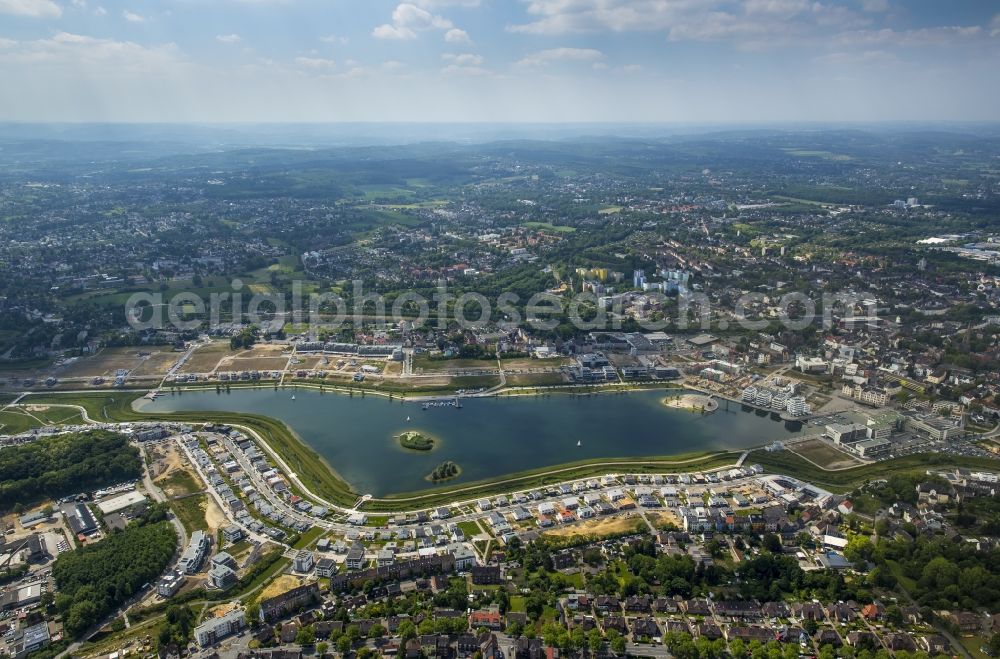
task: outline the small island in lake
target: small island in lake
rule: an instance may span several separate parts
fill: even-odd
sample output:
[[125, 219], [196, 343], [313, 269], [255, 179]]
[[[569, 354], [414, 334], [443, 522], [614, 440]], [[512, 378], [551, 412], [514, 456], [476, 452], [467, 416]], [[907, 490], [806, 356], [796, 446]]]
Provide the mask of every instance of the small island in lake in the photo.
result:
[[436, 467], [425, 479], [434, 483], [450, 480], [457, 477], [461, 474], [461, 469], [454, 461], [446, 460]]
[[713, 397], [701, 394], [693, 393], [687, 393], [680, 395], [672, 395], [667, 397], [662, 400], [663, 405], [673, 408], [685, 410], [690, 412], [704, 414], [716, 411], [718, 408], [718, 403]]
[[417, 431], [407, 431], [402, 433], [398, 436], [398, 440], [401, 446], [406, 449], [418, 451], [429, 451], [433, 449], [436, 441], [432, 438]]

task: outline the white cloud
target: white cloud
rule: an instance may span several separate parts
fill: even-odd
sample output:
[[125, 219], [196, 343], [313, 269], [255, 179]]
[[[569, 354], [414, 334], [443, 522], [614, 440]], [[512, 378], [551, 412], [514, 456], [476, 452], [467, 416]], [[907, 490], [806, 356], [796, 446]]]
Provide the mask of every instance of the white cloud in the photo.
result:
[[334, 35], [329, 35], [320, 38], [320, 41], [325, 43], [339, 45], [346, 45], [349, 41], [348, 37], [344, 36]]
[[387, 24], [383, 24], [373, 29], [372, 36], [379, 39], [392, 40], [408, 40], [416, 38], [416, 32], [409, 28]]
[[1000, 14], [996, 14], [993, 18], [990, 23], [990, 36], [995, 37], [1000, 36]]
[[218, 35], [215, 38], [217, 42], [228, 45], [238, 44], [241, 40], [240, 34], [233, 33], [232, 34]]
[[481, 66], [484, 60], [481, 55], [469, 53], [459, 54], [453, 54], [447, 53], [441, 55], [442, 59], [458, 66]]
[[170, 43], [154, 47], [146, 47], [133, 42], [98, 38], [66, 32], [60, 32], [51, 38], [20, 42], [17, 47], [0, 55], [0, 62], [42, 66], [51, 65], [77, 72], [93, 69], [86, 75], [100, 78], [112, 69], [116, 75], [148, 72], [152, 70], [174, 70], [183, 63], [178, 55], [176, 46]]
[[599, 32], [663, 32], [672, 40], [731, 40], [742, 46], [781, 45], [794, 40], [816, 39], [824, 26], [835, 26], [842, 30], [865, 28], [870, 20], [857, 12], [827, 0], [522, 0], [532, 21], [507, 26], [507, 31], [540, 35]]
[[859, 30], [842, 33], [835, 38], [836, 43], [843, 46], [884, 46], [907, 47], [945, 46], [968, 43], [984, 36], [987, 32], [980, 26], [946, 26], [899, 31], [888, 28], [877, 30]]
[[329, 70], [335, 68], [335, 63], [333, 60], [321, 58], [301, 57], [295, 58], [295, 63], [299, 66], [305, 68], [317, 70]]
[[444, 7], [477, 7], [481, 4], [480, 0], [414, 0], [414, 4], [427, 9], [434, 9]]
[[757, 13], [785, 16], [791, 16], [809, 10], [813, 3], [808, 0], [747, 0], [744, 6], [746, 13], [751, 14], [759, 14]]
[[492, 72], [483, 67], [484, 62], [484, 58], [480, 55], [472, 53], [464, 53], [458, 54], [446, 53], [441, 56], [444, 61], [448, 63], [441, 71], [445, 75], [470, 75], [475, 76], [492, 75]]
[[471, 43], [471, 39], [466, 31], [458, 28], [451, 28], [445, 32], [444, 40], [449, 43]]
[[428, 11], [411, 3], [400, 3], [394, 10], [392, 16], [392, 23], [383, 24], [373, 29], [372, 36], [381, 39], [408, 40], [416, 38], [419, 32], [436, 29], [449, 30], [455, 27], [451, 21]]
[[141, 23], [145, 21], [144, 17], [136, 13], [127, 10], [123, 10], [122, 17], [127, 21], [133, 23]]
[[527, 12], [535, 19], [530, 23], [509, 26], [508, 31], [551, 35], [602, 30], [619, 31], [665, 29], [677, 18], [685, 13], [709, 7], [718, 0], [677, 0], [673, 2], [663, 2], [659, 0], [579, 0], [572, 2], [561, 0], [521, 0], [527, 4]]
[[18, 41], [6, 38], [0, 38], [0, 48], [11, 48], [17, 45]]
[[94, 11], [94, 14], [98, 16], [103, 16], [107, 14], [107, 10], [102, 6], [97, 6]]
[[59, 18], [62, 14], [62, 8], [57, 4], [51, 0], [0, 0], [0, 13], [31, 17], [44, 18]]
[[604, 55], [600, 50], [580, 48], [563, 47], [544, 50], [530, 54], [518, 61], [516, 65], [528, 67], [540, 67], [552, 62], [562, 61], [567, 62], [594, 62], [603, 59]]

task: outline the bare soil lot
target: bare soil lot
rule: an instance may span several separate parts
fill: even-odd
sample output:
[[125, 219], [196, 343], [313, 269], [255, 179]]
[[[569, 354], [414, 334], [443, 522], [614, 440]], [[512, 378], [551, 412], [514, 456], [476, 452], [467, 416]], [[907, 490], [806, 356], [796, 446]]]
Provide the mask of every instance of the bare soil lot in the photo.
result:
[[858, 465], [863, 463], [850, 455], [832, 446], [827, 442], [817, 439], [813, 439], [788, 446], [790, 451], [826, 469], [836, 469]]
[[153, 377], [160, 378], [164, 377], [171, 367], [182, 357], [184, 352], [168, 351], [161, 351], [152, 353], [140, 363], [133, 372], [133, 376], [142, 377]]
[[638, 516], [615, 516], [605, 518], [588, 520], [588, 521], [571, 524], [548, 531], [544, 535], [560, 538], [579, 536], [593, 536], [597, 537], [628, 532], [636, 528], [637, 524], [642, 524]]
[[[239, 357], [225, 360], [219, 364], [219, 370], [238, 371], [280, 371], [285, 369], [288, 361], [287, 357], [276, 356], [274, 357], [255, 357], [243, 358]], [[304, 368], [300, 366], [295, 368]]]
[[295, 359], [297, 359], [299, 363], [293, 363], [290, 368], [297, 370], [301, 369], [306, 370], [324, 370], [329, 366], [328, 362], [335, 365], [336, 361], [328, 357], [316, 356], [296, 355]]
[[212, 371], [223, 357], [232, 354], [230, 350], [228, 342], [217, 342], [200, 346], [192, 354], [181, 368], [179, 372], [186, 373], [204, 373]]
[[415, 372], [435, 372], [448, 373], [469, 371], [494, 370], [498, 369], [496, 360], [490, 359], [486, 360], [472, 359], [432, 359], [422, 356], [420, 357], [415, 357], [413, 366]]
[[269, 583], [265, 589], [260, 594], [258, 599], [262, 600], [282, 594], [296, 587], [302, 585], [303, 581], [298, 577], [287, 574], [282, 574]]
[[563, 357], [553, 357], [555, 358], [537, 359], [527, 358], [505, 359], [501, 362], [505, 370], [526, 370], [549, 369], [559, 368], [572, 362], [571, 358]]
[[117, 369], [125, 369], [133, 372], [133, 375], [154, 376], [162, 376], [181, 355], [168, 348], [144, 348], [124, 347], [122, 348], [106, 348], [91, 356], [79, 357], [64, 367], [56, 369], [56, 376], [62, 378], [74, 378], [113, 377]]

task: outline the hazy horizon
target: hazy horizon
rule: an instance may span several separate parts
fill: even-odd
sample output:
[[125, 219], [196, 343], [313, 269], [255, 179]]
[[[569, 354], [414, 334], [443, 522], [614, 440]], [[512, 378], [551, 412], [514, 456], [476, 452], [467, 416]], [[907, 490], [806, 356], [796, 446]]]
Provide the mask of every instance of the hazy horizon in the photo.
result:
[[942, 3], [917, 0], [429, 0], [359, 2], [308, 0], [149, 0], [0, 0], [0, 117], [1, 121], [184, 123], [362, 122], [451, 123], [659, 123], [943, 121], [1000, 121], [1000, 88], [994, 83], [1000, 52], [1000, 7], [975, 0]]

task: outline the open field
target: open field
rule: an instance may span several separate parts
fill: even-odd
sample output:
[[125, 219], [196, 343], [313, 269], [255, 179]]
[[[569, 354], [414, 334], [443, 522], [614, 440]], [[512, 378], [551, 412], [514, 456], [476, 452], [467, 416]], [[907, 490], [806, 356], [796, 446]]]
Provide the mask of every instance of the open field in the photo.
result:
[[542, 536], [557, 538], [580, 537], [599, 537], [622, 534], [632, 531], [639, 526], [646, 527], [639, 517], [635, 516], [629, 517], [616, 516], [606, 518], [589, 520], [585, 522], [570, 524], [545, 532]]
[[347, 388], [372, 391], [391, 392], [403, 394], [426, 395], [452, 395], [459, 389], [474, 389], [494, 387], [500, 383], [500, 377], [496, 375], [468, 376], [449, 376], [442, 374], [438, 377], [398, 378], [386, 379], [367, 378], [364, 387], [356, 387], [354, 382], [349, 380], [346, 384]]
[[153, 377], [160, 378], [164, 377], [171, 367], [183, 356], [183, 352], [163, 349], [165, 350], [151, 352], [148, 357], [143, 358], [138, 366], [132, 371], [132, 376], [137, 377]]
[[205, 513], [205, 518], [210, 534], [213, 535], [220, 529], [229, 525], [229, 521], [224, 512], [213, 497], [208, 497]]
[[415, 372], [425, 371], [444, 372], [450, 372], [488, 369], [493, 370], [497, 370], [497, 363], [495, 359], [487, 359], [483, 360], [473, 359], [433, 359], [423, 356], [416, 356], [413, 361], [413, 367]]
[[52, 364], [52, 359], [40, 358], [38, 359], [4, 360], [0, 360], [0, 372], [6, 377], [16, 377], [22, 375], [29, 375], [47, 367]]
[[237, 357], [223, 360], [218, 366], [218, 370], [223, 371], [279, 371], [284, 370], [288, 362], [288, 358], [281, 356], [274, 356], [272, 357]]
[[86, 378], [101, 377], [110, 378], [114, 376], [116, 370], [123, 369], [131, 371], [133, 376], [152, 377], [162, 377], [182, 354], [169, 347], [114, 347], [101, 349], [97, 354], [75, 358], [56, 370], [54, 375], [61, 378]]
[[289, 368], [296, 370], [302, 369], [307, 370], [325, 369], [331, 366], [335, 366], [336, 361], [329, 357], [300, 354], [296, 354], [294, 361]]
[[132, 410], [131, 403], [144, 394], [138, 392], [116, 391], [96, 391], [92, 393], [78, 394], [63, 394], [46, 392], [42, 393], [32, 393], [21, 401], [25, 404], [40, 405], [77, 405], [86, 409], [90, 418], [96, 421], [132, 421], [144, 418]]
[[557, 372], [552, 373], [516, 374], [506, 374], [506, 379], [507, 385], [519, 387], [524, 386], [549, 386], [563, 384], [569, 381], [565, 374]]
[[191, 472], [185, 469], [177, 469], [172, 471], [167, 475], [160, 478], [155, 481], [156, 485], [161, 488], [168, 497], [180, 497], [199, 492], [205, 489]]
[[649, 512], [645, 515], [653, 525], [657, 527], [662, 527], [673, 526], [679, 528], [682, 526], [681, 521], [674, 513], [661, 511], [662, 512]]
[[179, 371], [182, 373], [202, 373], [212, 371], [223, 357], [232, 354], [228, 342], [214, 342], [210, 344], [199, 346], [191, 355]]
[[176, 516], [189, 534], [195, 530], [209, 531], [209, 525], [206, 518], [206, 512], [208, 505], [208, 494], [196, 494], [176, 499], [170, 500], [170, 506]]
[[125, 369], [132, 370], [140, 363], [137, 348], [105, 348], [93, 356], [79, 357], [67, 362], [58, 372], [60, 377], [82, 377], [113, 376], [117, 369]]
[[747, 464], [760, 464], [769, 473], [780, 473], [803, 479], [834, 492], [846, 492], [867, 481], [886, 478], [894, 473], [912, 471], [922, 472], [929, 468], [958, 467], [996, 469], [1000, 466], [1000, 461], [991, 459], [938, 454], [915, 454], [837, 471], [829, 471], [819, 468], [796, 455], [787, 451], [779, 452], [770, 452], [758, 449], [751, 452], [747, 459]]
[[40, 427], [42, 424], [35, 418], [15, 408], [11, 408], [0, 413], [0, 433], [7, 434], [17, 434]]
[[982, 652], [981, 648], [988, 645], [988, 639], [980, 635], [958, 635], [958, 639], [967, 652], [975, 659], [990, 659], [989, 655]]
[[261, 600], [276, 596], [284, 593], [296, 587], [300, 586], [303, 582], [301, 578], [287, 574], [282, 574], [276, 578], [263, 589], [259, 596]]
[[818, 439], [813, 439], [802, 442], [798, 442], [788, 447], [789, 450], [806, 459], [826, 469], [837, 469], [864, 464], [854, 457], [832, 446], [828, 442]]
[[4, 434], [15, 434], [42, 427], [78, 423], [82, 423], [82, 416], [79, 410], [72, 408], [41, 405], [17, 405], [0, 412], [0, 431]]
[[526, 358], [504, 359], [500, 361], [505, 370], [532, 369], [545, 369], [558, 368], [570, 364], [573, 360], [567, 357], [550, 358], [540, 359]]

